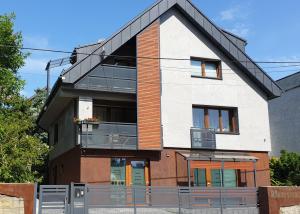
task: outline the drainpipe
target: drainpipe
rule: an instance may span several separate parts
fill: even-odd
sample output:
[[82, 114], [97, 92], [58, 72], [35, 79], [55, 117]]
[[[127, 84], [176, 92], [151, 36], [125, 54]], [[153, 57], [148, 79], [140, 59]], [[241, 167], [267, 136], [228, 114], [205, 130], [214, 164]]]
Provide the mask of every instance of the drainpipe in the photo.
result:
[[253, 161], [253, 165], [254, 171], [253, 170], [254, 173], [254, 186], [257, 187], [256, 178], [256, 160]]
[[188, 185], [190, 189], [191, 187], [191, 181], [190, 178], [191, 180], [190, 175], [190, 160], [187, 160], [188, 168]]

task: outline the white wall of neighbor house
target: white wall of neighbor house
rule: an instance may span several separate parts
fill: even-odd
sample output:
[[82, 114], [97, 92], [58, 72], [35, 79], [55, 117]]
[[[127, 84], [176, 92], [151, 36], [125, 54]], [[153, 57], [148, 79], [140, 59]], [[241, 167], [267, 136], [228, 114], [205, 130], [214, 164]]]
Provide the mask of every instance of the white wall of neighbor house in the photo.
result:
[[82, 120], [86, 119], [94, 117], [93, 116], [93, 99], [90, 97], [79, 97], [78, 102], [78, 119]]
[[218, 59], [222, 60], [222, 66], [223, 80], [215, 80], [191, 77], [190, 61], [174, 60], [161, 60], [161, 75], [162, 87], [161, 104], [164, 147], [187, 148], [191, 148], [190, 129], [193, 125], [192, 112], [192, 105], [205, 105], [235, 107], [238, 108], [239, 135], [217, 134], [216, 139], [217, 145], [217, 149], [232, 150], [270, 151], [270, 132], [268, 110], [268, 103], [264, 94], [239, 70], [214, 46], [188, 21], [177, 11], [171, 10], [161, 18], [160, 33], [160, 57], [179, 58], [201, 57], [205, 58]]

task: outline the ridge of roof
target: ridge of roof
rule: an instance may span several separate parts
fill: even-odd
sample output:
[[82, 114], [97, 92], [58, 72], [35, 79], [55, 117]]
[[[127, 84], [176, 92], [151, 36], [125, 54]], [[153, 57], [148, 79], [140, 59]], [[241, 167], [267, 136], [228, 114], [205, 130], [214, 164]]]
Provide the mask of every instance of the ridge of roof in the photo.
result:
[[[213, 40], [228, 56], [234, 60], [237, 65], [247, 72], [246, 74], [255, 81], [260, 88], [271, 98], [280, 96], [281, 92], [281, 89], [275, 81], [258, 65], [232, 41], [227, 37], [224, 31], [223, 31], [207, 17], [192, 3], [188, 0], [158, 0], [153, 4], [118, 30], [117, 33], [113, 34], [108, 38], [94, 51], [92, 53], [73, 65], [63, 74], [65, 82], [74, 83], [102, 61], [106, 56], [111, 54], [131, 38], [135, 36], [154, 21], [160, 18], [161, 15], [175, 6], [185, 13], [183, 14]], [[94, 55], [100, 55], [104, 52], [105, 54], [102, 59]], [[89, 63], [84, 60], [90, 58]], [[81, 66], [77, 66], [82, 63], [84, 64]], [[71, 70], [74, 73], [71, 75]]]
[[99, 42], [93, 43], [88, 44], [80, 45], [74, 48], [74, 49], [78, 49], [88, 47], [90, 46], [101, 45], [102, 42], [103, 44], [103, 41]]
[[297, 88], [300, 86], [300, 71], [297, 72], [289, 75], [288, 75], [276, 81], [281, 88], [285, 91], [286, 91]]
[[300, 73], [300, 71], [293, 73], [283, 77], [275, 81], [278, 82], [279, 82], [283, 80], [291, 77]]
[[220, 30], [238, 39], [242, 41], [247, 44], [247, 40], [246, 39], [239, 36], [229, 31], [224, 29], [225, 28], [220, 28]]

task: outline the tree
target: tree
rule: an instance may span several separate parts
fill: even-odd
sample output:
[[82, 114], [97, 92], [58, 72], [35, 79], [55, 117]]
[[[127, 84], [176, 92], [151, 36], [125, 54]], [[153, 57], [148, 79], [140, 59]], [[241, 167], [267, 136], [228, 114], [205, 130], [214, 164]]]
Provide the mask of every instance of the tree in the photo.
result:
[[24, 65], [26, 57], [30, 54], [21, 52], [22, 42], [22, 36], [20, 32], [14, 32], [13, 28], [14, 26], [15, 14], [9, 14], [7, 15], [0, 15], [0, 182], [30, 182], [41, 181], [42, 177], [37, 169], [43, 165], [48, 151], [48, 146], [42, 142], [40, 138], [34, 134], [32, 130], [36, 128], [30, 99], [23, 97], [20, 93], [24, 86], [25, 82], [18, 76], [18, 70]]
[[299, 186], [300, 184], [300, 155], [296, 153], [292, 152], [287, 152], [284, 150], [281, 151], [281, 156], [278, 158], [273, 157], [270, 161], [271, 177], [272, 185], [283, 186], [292, 186], [296, 185]]
[[[35, 89], [35, 94], [30, 98], [29, 99], [31, 103], [31, 109], [33, 120], [33, 121], [37, 121], [39, 115], [44, 105], [45, 101], [47, 97], [47, 92], [46, 88], [39, 88]], [[39, 138], [43, 143], [47, 144], [48, 140], [48, 134], [38, 126], [36, 125], [34, 129], [32, 131], [32, 135], [33, 135]]]

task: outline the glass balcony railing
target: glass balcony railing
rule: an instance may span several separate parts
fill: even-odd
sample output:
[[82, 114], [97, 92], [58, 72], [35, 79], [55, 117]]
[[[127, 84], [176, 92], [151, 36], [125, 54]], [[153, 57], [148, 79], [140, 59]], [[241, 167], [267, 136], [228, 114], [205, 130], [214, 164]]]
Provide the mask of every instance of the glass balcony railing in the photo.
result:
[[204, 128], [191, 128], [190, 132], [191, 134], [191, 144], [192, 148], [211, 149], [216, 149], [216, 136], [215, 131], [214, 129]]
[[127, 123], [105, 122], [82, 122], [77, 126], [79, 126], [80, 140], [80, 144], [82, 148], [101, 149], [112, 149], [133, 150], [137, 150], [137, 128], [136, 124], [132, 123]]
[[134, 94], [136, 93], [136, 68], [134, 67], [121, 66], [111, 65], [99, 65], [95, 68], [83, 78], [75, 84], [75, 88], [80, 89], [99, 91], [110, 92], [114, 92]]

